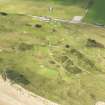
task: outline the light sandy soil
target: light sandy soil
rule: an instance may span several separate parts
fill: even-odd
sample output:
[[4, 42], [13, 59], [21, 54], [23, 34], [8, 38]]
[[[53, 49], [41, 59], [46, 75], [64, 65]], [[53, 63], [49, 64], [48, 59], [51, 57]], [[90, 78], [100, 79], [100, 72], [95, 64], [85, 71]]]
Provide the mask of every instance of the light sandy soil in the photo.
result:
[[94, 105], [105, 105], [105, 102], [101, 101], [99, 101]]
[[8, 79], [6, 82], [0, 77], [0, 105], [59, 105], [57, 104], [52, 102], [39, 96], [32, 93], [24, 89], [20, 86], [15, 84], [16, 85], [11, 85], [11, 84]]
[[80, 23], [82, 21], [83, 17], [84, 16], [74, 16], [71, 22], [72, 23]]

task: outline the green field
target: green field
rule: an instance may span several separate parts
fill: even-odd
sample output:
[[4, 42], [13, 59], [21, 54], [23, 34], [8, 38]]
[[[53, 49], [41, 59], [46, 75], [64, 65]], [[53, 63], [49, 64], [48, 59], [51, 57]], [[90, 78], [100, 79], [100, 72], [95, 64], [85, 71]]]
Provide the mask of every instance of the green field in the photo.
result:
[[105, 24], [105, 0], [100, 0], [102, 1], [98, 0], [94, 0], [92, 5], [89, 9], [89, 11], [87, 15], [86, 20], [92, 23], [96, 23]]
[[[105, 29], [103, 28], [96, 27], [92, 25], [82, 24], [70, 24], [66, 23], [54, 22], [53, 21], [49, 22], [39, 21], [28, 16], [27, 15], [50, 16], [55, 17], [63, 18], [67, 19], [77, 15], [84, 15], [85, 10], [83, 6], [84, 2], [87, 5], [85, 0], [74, 0], [65, 0], [65, 2], [62, 0], [44, 0], [46, 1], [38, 0], [40, 1], [34, 0], [0, 0], [0, 11], [8, 13], [7, 15], [0, 15], [0, 72], [3, 74], [6, 70], [7, 76], [11, 79], [15, 79], [11, 81], [18, 83], [27, 89], [39, 95], [56, 102], [62, 105], [94, 105], [98, 101], [105, 101], [105, 42]], [[49, 6], [53, 6], [56, 8], [54, 13], [49, 13], [48, 10]], [[25, 15], [20, 15], [22, 14], [27, 14]], [[40, 25], [39, 27], [36, 25]]]
[[[0, 0], [1, 1], [0, 4], [0, 9], [1, 11], [5, 11], [11, 13], [18, 13], [30, 15], [46, 16], [47, 16], [59, 18], [71, 19], [76, 15], [84, 15], [85, 13], [85, 7], [87, 4], [86, 0], [79, 0], [79, 3], [78, 0]], [[54, 9], [53, 10], [51, 13], [49, 10], [50, 7]]]

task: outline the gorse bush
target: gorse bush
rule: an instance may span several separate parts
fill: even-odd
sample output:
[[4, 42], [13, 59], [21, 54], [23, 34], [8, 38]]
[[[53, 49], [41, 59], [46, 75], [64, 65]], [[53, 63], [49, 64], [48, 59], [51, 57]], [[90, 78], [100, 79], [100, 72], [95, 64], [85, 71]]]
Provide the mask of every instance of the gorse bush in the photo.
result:
[[12, 82], [21, 84], [26, 85], [27, 85], [31, 82], [22, 74], [20, 74], [20, 73], [13, 70], [9, 70], [11, 69], [4, 71], [7, 73], [5, 73], [8, 79], [10, 79]]

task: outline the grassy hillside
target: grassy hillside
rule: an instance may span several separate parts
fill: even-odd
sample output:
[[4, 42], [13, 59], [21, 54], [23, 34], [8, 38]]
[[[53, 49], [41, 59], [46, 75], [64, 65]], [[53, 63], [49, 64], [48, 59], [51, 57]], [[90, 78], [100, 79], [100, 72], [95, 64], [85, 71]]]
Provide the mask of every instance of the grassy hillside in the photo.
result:
[[[0, 0], [0, 10], [8, 13], [6, 15], [0, 14], [0, 71], [2, 75], [6, 72], [7, 76], [14, 82], [18, 83], [27, 89], [28, 89], [35, 93], [51, 100], [59, 103], [62, 105], [94, 105], [98, 101], [105, 101], [105, 59], [105, 29], [92, 26], [93, 25], [79, 24], [71, 24], [56, 22], [49, 22], [39, 21], [28, 16], [28, 14], [49, 16], [50, 15], [54, 17], [67, 18], [71, 18], [77, 14], [81, 15], [84, 14], [84, 9], [85, 8], [81, 7], [82, 0], [80, 4], [76, 1], [68, 5], [66, 3], [65, 5], [59, 0], [55, 2], [54, 0], [50, 0], [45, 2], [41, 0], [40, 1], [32, 0]], [[56, 9], [54, 13], [49, 14], [48, 9], [49, 5], [51, 6], [55, 6]], [[21, 15], [18, 13], [23, 13], [27, 15]]]
[[86, 18], [89, 22], [96, 23], [98, 23], [105, 24], [105, 11], [104, 13], [105, 9], [105, 0], [94, 0], [92, 5], [91, 8], [90, 8]]
[[[12, 13], [20, 13], [29, 15], [32, 14], [30, 15], [46, 16], [56, 17], [61, 18], [71, 19], [74, 17], [72, 16], [79, 15], [84, 15], [85, 11], [84, 6], [85, 8], [85, 4], [87, 4], [86, 0], [79, 0], [81, 2], [78, 2], [78, 0], [2, 0], [0, 2], [0, 11], [4, 11]], [[52, 10], [50, 13], [49, 8], [53, 8], [53, 12]]]
[[[29, 17], [16, 15], [9, 15], [7, 16], [0, 16], [0, 22], [1, 20], [0, 29], [0, 70], [3, 71], [5, 70], [10, 71], [14, 71], [19, 73], [25, 76], [29, 82], [29, 84], [23, 86], [28, 89], [40, 95], [64, 105], [93, 105], [96, 101], [105, 99], [104, 89], [105, 85], [105, 80], [104, 76], [105, 68], [105, 49], [101, 46], [105, 46], [105, 37], [104, 33], [105, 33], [104, 29], [99, 29], [91, 26], [83, 25], [79, 25], [55, 23], [51, 22], [52, 23], [46, 23], [35, 20], [33, 20]], [[40, 28], [34, 27], [32, 26], [36, 24], [40, 24], [43, 26]], [[97, 44], [89, 42], [89, 38], [95, 40], [96, 40]], [[14, 79], [18, 79], [15, 76]]]

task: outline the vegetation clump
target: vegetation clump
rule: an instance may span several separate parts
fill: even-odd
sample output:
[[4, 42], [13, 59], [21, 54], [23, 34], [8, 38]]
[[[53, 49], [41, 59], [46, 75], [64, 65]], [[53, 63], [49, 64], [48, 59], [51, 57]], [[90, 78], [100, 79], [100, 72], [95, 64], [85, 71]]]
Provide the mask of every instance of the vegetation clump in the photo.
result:
[[53, 32], [57, 32], [57, 30], [53, 28], [52, 31]]
[[71, 73], [73, 74], [77, 74], [82, 73], [82, 70], [79, 68], [75, 66], [68, 66], [70, 65], [66, 66], [66, 70]]
[[10, 70], [6, 70], [5, 73], [8, 79], [10, 79], [12, 82], [21, 84], [26, 85], [28, 85], [30, 82], [24, 75], [19, 73], [19, 72], [12, 70], [8, 69]]
[[0, 12], [0, 15], [5, 16], [9, 15], [8, 14], [4, 12]]
[[78, 60], [78, 65], [80, 66], [84, 66], [85, 65], [86, 70], [93, 70], [93, 68], [96, 70], [98, 70], [93, 61], [88, 58], [78, 50], [73, 48], [73, 50], [72, 48], [69, 52], [70, 54], [68, 55], [72, 54], [72, 56], [77, 58]]
[[34, 27], [38, 28], [42, 28], [42, 25], [40, 24], [35, 24]]
[[56, 62], [52, 60], [48, 62], [51, 64], [56, 64]]
[[66, 48], [70, 48], [70, 45], [66, 44], [65, 46]]
[[105, 48], [105, 46], [102, 44], [93, 39], [88, 39], [87, 42], [87, 46], [90, 47], [96, 47], [101, 48]]
[[34, 46], [33, 44], [21, 43], [20, 43], [18, 47], [19, 50], [22, 51], [32, 50]]
[[73, 74], [77, 74], [82, 73], [82, 70], [78, 67], [74, 65], [73, 61], [69, 59], [65, 64], [64, 66], [65, 70], [66, 70], [71, 73]]

